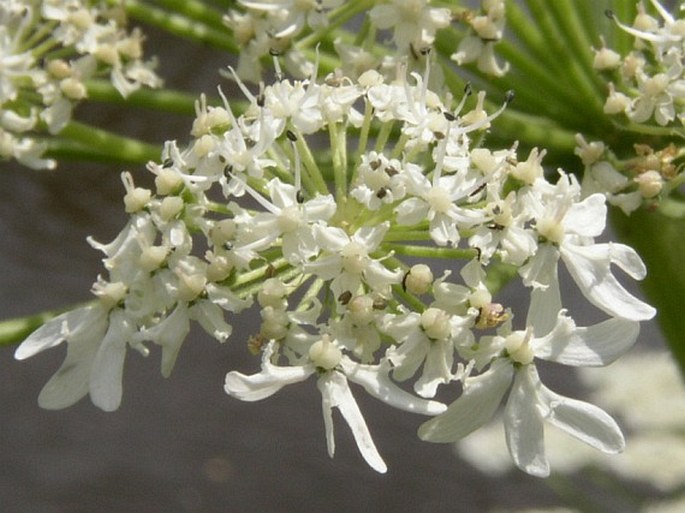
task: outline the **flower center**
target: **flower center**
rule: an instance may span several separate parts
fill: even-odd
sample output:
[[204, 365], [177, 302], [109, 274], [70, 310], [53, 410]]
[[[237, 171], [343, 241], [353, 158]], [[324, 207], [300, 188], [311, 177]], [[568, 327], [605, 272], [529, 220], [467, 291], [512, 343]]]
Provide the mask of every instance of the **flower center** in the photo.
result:
[[451, 332], [450, 317], [445, 311], [440, 309], [431, 307], [425, 310], [421, 315], [421, 325], [428, 337], [435, 340], [444, 340], [448, 338]]
[[443, 189], [436, 186], [431, 188], [427, 195], [427, 201], [432, 209], [437, 212], [444, 213], [448, 212], [451, 206], [452, 206], [452, 202], [447, 192]]
[[321, 339], [312, 344], [312, 345], [309, 349], [309, 356], [312, 362], [319, 368], [327, 370], [332, 370], [339, 364], [342, 358], [342, 351], [332, 343], [329, 335], [324, 334]]

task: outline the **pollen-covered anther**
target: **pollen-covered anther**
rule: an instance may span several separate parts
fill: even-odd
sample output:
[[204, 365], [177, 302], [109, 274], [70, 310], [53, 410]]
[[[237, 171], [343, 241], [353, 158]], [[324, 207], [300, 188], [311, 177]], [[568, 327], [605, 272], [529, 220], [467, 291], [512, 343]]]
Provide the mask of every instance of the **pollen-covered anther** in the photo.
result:
[[316, 367], [326, 370], [332, 370], [339, 364], [342, 358], [342, 352], [331, 340], [329, 335], [324, 334], [321, 339], [312, 344], [309, 349], [309, 358]]
[[434, 277], [430, 268], [425, 264], [417, 264], [412, 266], [403, 279], [403, 285], [405, 290], [413, 294], [420, 295], [427, 293], [430, 289], [432, 285]]
[[438, 308], [430, 307], [421, 314], [421, 326], [428, 337], [435, 340], [445, 340], [450, 336], [451, 332], [450, 317], [448, 313], [443, 310]]
[[476, 320], [475, 327], [479, 329], [487, 329], [495, 327], [499, 325], [508, 319], [509, 315], [501, 304], [495, 303], [488, 303], [480, 308], [478, 316]]

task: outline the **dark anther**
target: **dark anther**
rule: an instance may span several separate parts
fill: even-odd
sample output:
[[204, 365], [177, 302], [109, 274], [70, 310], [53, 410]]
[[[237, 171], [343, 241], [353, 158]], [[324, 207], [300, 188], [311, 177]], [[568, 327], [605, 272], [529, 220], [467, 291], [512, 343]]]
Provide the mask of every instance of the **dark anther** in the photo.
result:
[[511, 103], [513, 100], [515, 96], [515, 94], [513, 90], [510, 90], [506, 92], [505, 97], [505, 102], [507, 105]]
[[290, 130], [287, 130], [286, 133], [287, 138], [291, 141], [295, 143], [298, 139], [296, 134]]
[[297, 190], [296, 195], [296, 200], [298, 204], [302, 204], [304, 201], [304, 195], [302, 191], [303, 190]]
[[431, 47], [425, 47], [421, 49], [419, 53], [424, 56], [425, 56], [429, 55], [431, 51]]
[[456, 120], [456, 117], [451, 112], [447, 111], [443, 111], [443, 115], [447, 121], [452, 122]]
[[275, 48], [270, 48], [269, 51], [269, 55], [273, 57], [276, 57], [281, 55], [281, 51]]
[[614, 12], [610, 9], [606, 9], [604, 12], [605, 16], [610, 19], [613, 20], [617, 19], [616, 18], [616, 16]]
[[488, 184], [484, 183], [481, 185], [469, 194], [469, 197], [472, 197], [476, 195], [484, 189], [487, 185]]
[[384, 310], [387, 306], [388, 303], [386, 299], [380, 297], [374, 299], [373, 304], [372, 306], [373, 310]]
[[396, 168], [392, 166], [388, 166], [385, 170], [386, 174], [390, 177], [397, 175], [399, 172]]
[[401, 283], [402, 288], [406, 293], [406, 281], [410, 273], [410, 271], [407, 271], [403, 276]]
[[382, 199], [386, 196], [388, 191], [387, 188], [383, 187], [382, 187], [377, 191], [376, 196], [378, 199]]
[[226, 162], [226, 158], [222, 155], [219, 155], [218, 158], [219, 162], [224, 163]]
[[464, 87], [464, 94], [468, 96], [470, 96], [471, 95], [473, 91], [472, 86], [470, 82], [466, 82], [465, 86]]
[[256, 102], [259, 107], [264, 107], [265, 103], [265, 98], [264, 94], [259, 94], [256, 99]]
[[164, 168], [168, 168], [172, 166], [173, 164], [173, 160], [170, 158], [168, 158], [163, 162], [162, 167]]
[[376, 159], [369, 164], [372, 170], [377, 170], [381, 165], [381, 161], [380, 159]]
[[338, 300], [342, 305], [347, 305], [351, 299], [353, 294], [349, 291], [344, 291], [339, 295]]
[[276, 272], [276, 270], [274, 266], [270, 264], [269, 264], [265, 270], [264, 275], [267, 278], [271, 278], [275, 276]]
[[233, 167], [232, 165], [228, 165], [226, 166], [225, 166], [223, 171], [226, 176], [232, 176]]

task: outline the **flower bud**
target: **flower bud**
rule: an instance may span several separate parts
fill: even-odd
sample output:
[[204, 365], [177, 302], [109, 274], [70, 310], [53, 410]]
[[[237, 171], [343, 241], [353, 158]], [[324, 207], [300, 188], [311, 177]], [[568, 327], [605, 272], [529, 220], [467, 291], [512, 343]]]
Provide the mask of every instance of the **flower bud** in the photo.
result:
[[332, 343], [329, 335], [323, 335], [321, 339], [312, 344], [309, 350], [309, 357], [314, 364], [321, 369], [330, 370], [334, 369], [340, 362], [342, 358], [342, 351]]

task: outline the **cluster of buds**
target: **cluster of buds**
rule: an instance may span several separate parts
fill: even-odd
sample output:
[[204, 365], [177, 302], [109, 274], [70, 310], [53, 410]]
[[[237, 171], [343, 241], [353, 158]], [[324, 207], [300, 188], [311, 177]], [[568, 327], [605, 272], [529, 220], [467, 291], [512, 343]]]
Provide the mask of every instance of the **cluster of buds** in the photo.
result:
[[[63, 408], [88, 395], [103, 410], [115, 410], [121, 402], [123, 364], [128, 347], [147, 355], [149, 342], [162, 346], [162, 374], [169, 375], [193, 320], [221, 343], [230, 337], [235, 317], [251, 308], [262, 321], [256, 333], [240, 335], [251, 352], [261, 354], [261, 369], [251, 376], [234, 370], [226, 373], [225, 392], [247, 402], [266, 398], [284, 387], [314, 377], [321, 394], [328, 452], [335, 453], [332, 410], [337, 408], [352, 431], [362, 456], [377, 472], [387, 470], [348, 383], [353, 381], [374, 397], [399, 409], [432, 417], [419, 428], [419, 437], [431, 442], [454, 442], [488, 422], [507, 396], [504, 419], [509, 447], [515, 464], [532, 475], [548, 475], [542, 432], [547, 421], [604, 452], [616, 452], [623, 448], [623, 437], [616, 423], [598, 407], [554, 393], [541, 383], [535, 366], [538, 359], [574, 366], [606, 366], [630, 348], [638, 336], [639, 322], [653, 317], [655, 310], [630, 294], [613, 275], [612, 263], [639, 280], [646, 271], [638, 255], [626, 245], [594, 241], [604, 232], [607, 210], [603, 193], [581, 198], [581, 187], [572, 175], [559, 171], [555, 184], [545, 178], [541, 162], [545, 152], [536, 150], [520, 160], [514, 147], [497, 150], [473, 147], [471, 136], [485, 131], [512, 99], [508, 94], [500, 109], [490, 114], [483, 109], [483, 95], [470, 102], [470, 89], [458, 100], [428, 89], [428, 66], [423, 76], [400, 68], [392, 81], [373, 70], [352, 78], [290, 80], [281, 78], [254, 94], [238, 80], [249, 105], [239, 117], [227, 103], [211, 107], [201, 98], [187, 148], [167, 141], [160, 162], [147, 165], [154, 178], [155, 190], [136, 187], [130, 174], [124, 173], [124, 206], [131, 219], [111, 244], [90, 243], [105, 254], [106, 277], [99, 277], [93, 288], [97, 301], [52, 319], [27, 338], [15, 352], [20, 360], [67, 341], [67, 360], [40, 393], [39, 403], [46, 408]], [[487, 273], [500, 265], [514, 266], [532, 299], [526, 312], [496, 303]], [[557, 268], [564, 265], [585, 297], [606, 319], [592, 326], [578, 326], [562, 305]], [[439, 386], [463, 390], [449, 406], [435, 399]]]
[[0, 7], [0, 159], [14, 159], [31, 168], [54, 168], [54, 160], [43, 158], [47, 145], [39, 139], [43, 133], [55, 134], [60, 132], [70, 120], [74, 104], [87, 97], [86, 81], [93, 78], [107, 77], [123, 97], [127, 96], [142, 85], [156, 87], [162, 83], [153, 70], [154, 61], [146, 62], [142, 60], [142, 33], [138, 30], [127, 32], [124, 27], [125, 21], [121, 9], [107, 7], [105, 3], [77, 0], [24, 1], [6, 0]]

